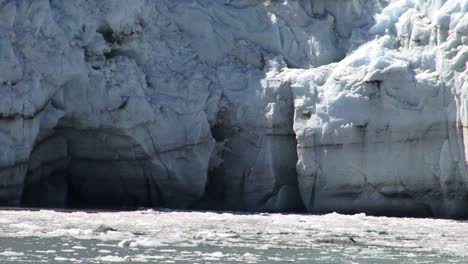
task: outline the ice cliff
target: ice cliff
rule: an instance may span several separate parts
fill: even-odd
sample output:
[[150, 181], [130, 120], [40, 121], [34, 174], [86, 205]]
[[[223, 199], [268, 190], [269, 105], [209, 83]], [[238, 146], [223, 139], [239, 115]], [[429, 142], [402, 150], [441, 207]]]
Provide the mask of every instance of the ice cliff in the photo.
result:
[[0, 0], [0, 204], [19, 206], [86, 207], [160, 207], [253, 210], [259, 211], [356, 212], [391, 215], [451, 217], [468, 217], [468, 73], [468, 2], [463, 0], [96, 0]]

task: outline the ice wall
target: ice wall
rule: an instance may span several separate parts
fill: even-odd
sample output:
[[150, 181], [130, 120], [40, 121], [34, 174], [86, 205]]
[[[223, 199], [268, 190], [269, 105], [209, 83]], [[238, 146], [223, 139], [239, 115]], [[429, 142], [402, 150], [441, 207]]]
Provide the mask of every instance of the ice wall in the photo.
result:
[[298, 166], [300, 189], [308, 211], [315, 212], [339, 211], [352, 213], [362, 211], [378, 214], [415, 215], [454, 217], [466, 216], [467, 210], [466, 137], [466, 92], [468, 43], [467, 18], [468, 5], [467, 1], [392, 1], [376, 18], [376, 22], [369, 32], [377, 35], [374, 39], [362, 45], [338, 63], [309, 70], [285, 70], [281, 75], [290, 84], [295, 97], [295, 108], [294, 127], [298, 141]]
[[296, 211], [306, 209], [310, 212], [352, 212], [363, 211], [379, 214], [462, 216], [466, 206], [465, 142], [466, 110], [465, 101], [468, 21], [467, 2], [462, 0], [432, 1], [299, 0], [295, 1], [229, 0], [113, 0], [95, 1], [73, 0], [0, 0], [0, 168], [0, 203], [11, 205], [74, 207], [160, 207], [282, 211]]

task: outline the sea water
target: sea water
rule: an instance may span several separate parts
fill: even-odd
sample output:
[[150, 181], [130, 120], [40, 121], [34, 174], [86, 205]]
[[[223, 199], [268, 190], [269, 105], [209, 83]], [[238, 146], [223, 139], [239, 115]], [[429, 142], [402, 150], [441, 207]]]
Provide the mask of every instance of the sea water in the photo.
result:
[[100, 212], [96, 213], [76, 212], [32, 211], [0, 211], [0, 263], [326, 263], [376, 263], [468, 263], [468, 222], [447, 220], [373, 217], [362, 214], [349, 216], [334, 214], [320, 216], [302, 215], [262, 214], [247, 214], [204, 212], [150, 211], [130, 212]]

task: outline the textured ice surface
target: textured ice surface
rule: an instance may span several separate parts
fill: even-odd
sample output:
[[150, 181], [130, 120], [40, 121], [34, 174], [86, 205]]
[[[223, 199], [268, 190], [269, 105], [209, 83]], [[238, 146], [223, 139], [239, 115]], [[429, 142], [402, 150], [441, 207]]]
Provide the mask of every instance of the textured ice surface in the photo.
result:
[[30, 212], [0, 211], [0, 263], [105, 263], [109, 262], [126, 263], [310, 263], [342, 264], [357, 263], [363, 264], [418, 263], [466, 263], [468, 242], [468, 223], [456, 221], [402, 218], [368, 217], [363, 214], [348, 216], [333, 214], [321, 216], [267, 214], [248, 215], [225, 213], [167, 212], [148, 211], [113, 213], [58, 213], [50, 211]]
[[304, 202], [310, 212], [329, 212], [335, 210], [346, 212], [392, 213], [398, 215], [426, 215], [449, 216], [466, 215], [466, 135], [465, 131], [466, 119], [465, 100], [467, 73], [467, 34], [465, 30], [468, 5], [467, 1], [392, 1], [376, 18], [376, 23], [369, 31], [381, 35], [357, 48], [344, 59], [335, 64], [307, 70], [288, 69], [279, 74], [293, 90], [295, 107], [294, 126], [298, 142], [298, 164], [299, 182]]
[[468, 39], [468, 4], [466, 0], [375, 0], [302, 0], [298, 1], [226, 0], [132, 0], [0, 0], [0, 205], [65, 207], [128, 207], [223, 208], [243, 210], [274, 211], [345, 212], [367, 212], [376, 214], [457, 217], [467, 216], [466, 125], [468, 120], [466, 106]]

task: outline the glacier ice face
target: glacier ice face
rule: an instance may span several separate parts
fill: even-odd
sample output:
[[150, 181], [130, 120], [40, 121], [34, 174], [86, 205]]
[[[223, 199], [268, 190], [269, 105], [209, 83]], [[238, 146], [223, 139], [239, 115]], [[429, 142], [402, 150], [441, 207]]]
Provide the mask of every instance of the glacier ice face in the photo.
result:
[[[427, 6], [410, 1], [395, 1], [384, 9], [371, 31], [386, 33], [361, 46], [338, 63], [311, 70], [288, 70], [282, 73], [295, 95], [295, 106], [294, 127], [298, 141], [298, 169], [301, 192], [307, 208], [312, 212], [351, 212], [364, 211], [376, 214], [423, 215], [452, 216], [466, 215], [466, 185], [467, 181], [465, 144], [466, 140], [465, 95], [467, 72], [465, 19], [468, 6], [465, 1], [448, 1], [444, 4], [439, 3], [438, 11], [431, 10], [433, 5]], [[446, 24], [440, 24], [440, 17], [445, 17]], [[398, 15], [396, 19], [390, 15]]]
[[310, 212], [350, 212], [363, 211], [380, 214], [456, 216], [465, 214], [466, 196], [465, 145], [468, 38], [468, 4], [463, 0], [433, 1], [412, 0], [376, 1], [354, 0], [247, 1], [241, 0], [114, 1], [2, 0], [0, 4], [0, 136], [0, 204], [59, 207], [158, 206], [185, 208], [217, 208], [242, 210], [297, 211], [304, 207]]

